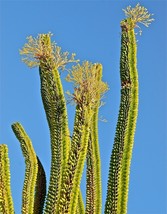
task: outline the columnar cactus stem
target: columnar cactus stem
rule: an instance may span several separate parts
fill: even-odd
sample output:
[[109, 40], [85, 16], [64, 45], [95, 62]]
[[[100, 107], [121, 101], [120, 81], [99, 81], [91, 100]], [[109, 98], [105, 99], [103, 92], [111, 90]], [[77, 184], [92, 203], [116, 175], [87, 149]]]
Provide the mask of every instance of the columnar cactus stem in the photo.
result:
[[63, 181], [64, 185], [61, 194], [59, 206], [59, 213], [68, 213], [72, 214], [76, 212], [77, 203], [78, 197], [78, 190], [80, 183], [82, 173], [87, 152], [88, 145], [88, 141], [90, 133], [91, 122], [94, 111], [94, 107], [99, 103], [101, 96], [107, 89], [107, 85], [100, 80], [100, 81], [96, 78], [97, 74], [96, 65], [92, 65], [92, 64], [88, 62], [84, 62], [82, 66], [78, 65], [74, 67], [67, 77], [67, 81], [72, 82], [75, 86], [73, 95], [70, 94], [77, 105], [76, 108], [76, 114], [73, 134], [72, 138], [71, 147], [68, 164], [67, 163], [67, 168], [65, 172]]
[[73, 180], [73, 184], [71, 192], [70, 202], [69, 211], [70, 214], [75, 213], [76, 211], [78, 200], [79, 191], [80, 183], [84, 166], [85, 161], [87, 152], [88, 143], [90, 126], [90, 120], [87, 118], [91, 117], [92, 112], [88, 109], [85, 113], [84, 117], [84, 123], [81, 130], [82, 134], [80, 140], [80, 148], [79, 152], [78, 159], [74, 176]]
[[49, 188], [46, 201], [45, 213], [47, 214], [51, 213], [52, 214], [55, 212], [60, 192], [61, 186], [62, 173], [64, 170], [68, 157], [70, 141], [69, 135], [67, 115], [66, 105], [62, 86], [58, 70], [59, 67], [64, 68], [65, 64], [69, 62], [75, 62], [73, 54], [71, 58], [72, 59], [68, 59], [68, 52], [60, 53], [61, 49], [54, 44], [56, 43], [51, 43], [50, 34], [40, 34], [36, 40], [31, 37], [28, 38], [28, 43], [24, 47], [21, 52], [21, 54], [27, 56], [22, 60], [31, 67], [35, 66], [39, 66], [40, 70], [41, 89], [41, 93], [44, 106], [49, 126], [50, 131], [51, 145], [51, 151], [52, 155], [51, 160], [51, 168]]
[[18, 140], [19, 140], [23, 155], [24, 155], [26, 167], [24, 183], [22, 195], [22, 214], [28, 214], [26, 213], [33, 214], [34, 212], [34, 198], [36, 185], [38, 169], [38, 164], [35, 152], [34, 150], [30, 139], [21, 125], [22, 124], [16, 123], [15, 122], [12, 126], [12, 128]]
[[49, 187], [46, 204], [45, 211], [45, 213], [54, 213], [55, 206], [57, 202], [57, 199], [59, 190], [61, 183], [61, 178], [62, 174], [61, 165], [61, 163], [63, 168], [62, 153], [62, 116], [61, 118], [62, 107], [56, 91], [57, 91], [53, 75], [52, 73], [44, 73], [47, 71], [44, 71], [40, 70], [41, 82], [41, 92], [44, 105], [49, 125], [50, 130], [51, 146], [52, 155], [51, 164], [50, 180]]
[[[89, 214], [100, 214], [101, 212], [102, 200], [101, 179], [101, 166], [100, 155], [98, 139], [98, 114], [100, 102], [100, 93], [96, 96], [99, 96], [99, 101], [94, 108], [94, 112], [92, 118], [90, 130], [89, 142], [88, 142], [87, 163], [87, 180], [86, 199], [86, 213]], [[101, 63], [96, 65], [97, 74], [96, 78], [100, 81], [101, 81], [102, 75], [102, 67]]]
[[128, 59], [128, 37], [127, 33], [126, 28], [122, 27], [121, 49], [120, 65], [120, 69], [121, 85], [122, 86], [121, 91], [121, 98], [120, 107], [116, 131], [113, 148], [111, 157], [110, 162], [109, 174], [108, 183], [107, 196], [105, 208], [105, 213], [108, 214], [117, 214], [118, 212], [117, 208], [118, 204], [118, 197], [119, 197], [118, 193], [119, 177], [121, 165], [121, 161], [123, 152], [124, 144], [124, 138], [127, 124], [129, 108], [130, 104], [130, 94], [131, 86], [130, 75]]
[[[136, 23], [140, 23], [148, 27], [150, 24], [154, 19], [151, 19], [150, 16], [153, 15], [148, 13], [147, 9], [137, 4], [136, 7], [132, 8], [130, 6], [125, 10], [124, 11], [125, 13], [128, 18], [126, 19], [121, 23], [123, 28], [124, 26], [127, 30], [128, 38], [128, 60], [130, 73], [131, 85], [131, 99], [129, 111], [128, 115], [128, 119], [126, 131], [124, 139], [124, 149], [123, 156], [121, 162], [121, 168], [119, 180], [119, 191], [118, 210], [118, 214], [125, 214], [127, 213], [128, 191], [129, 183], [130, 167], [131, 163], [135, 132], [138, 112], [138, 95], [139, 91], [138, 86], [138, 82], [137, 59], [137, 49], [136, 38], [134, 29], [135, 27], [139, 27]], [[142, 32], [140, 28], [140, 35], [141, 33]]]
[[[76, 205], [78, 198], [78, 190], [80, 183], [82, 173], [83, 169], [83, 166], [86, 155], [88, 141], [89, 131], [89, 123], [86, 118], [85, 114], [89, 113], [85, 111], [83, 106], [77, 106], [76, 109], [76, 114], [74, 128], [71, 144], [71, 149], [69, 155], [69, 159], [67, 165], [67, 166], [63, 179], [63, 187], [61, 191], [60, 198], [60, 200], [58, 208], [58, 213], [75, 213], [76, 211]], [[70, 207], [69, 209], [69, 207], [72, 202], [74, 203], [74, 206]], [[71, 208], [72, 212], [68, 210]], [[73, 202], [74, 200], [74, 196], [75, 198], [75, 202]]]
[[12, 200], [10, 184], [10, 168], [8, 154], [8, 150], [7, 145], [1, 144], [0, 147], [0, 213], [5, 214], [14, 214], [13, 200]]
[[95, 187], [94, 172], [93, 155], [94, 155], [92, 149], [92, 141], [91, 136], [90, 134], [88, 144], [87, 159], [87, 163], [86, 180], [86, 214], [91, 214], [95, 213], [95, 199], [96, 201], [95, 194]]
[[[120, 188], [121, 195], [120, 193], [118, 208], [119, 206], [119, 214], [126, 214], [127, 212], [128, 191], [129, 181], [130, 170], [130, 166], [134, 141], [134, 137], [136, 126], [138, 111], [138, 76], [136, 59], [136, 55], [137, 47], [136, 42], [135, 33], [133, 28], [130, 28], [130, 30], [128, 30], [129, 45], [129, 49], [128, 54], [130, 71], [131, 81], [131, 101], [130, 108], [128, 116], [127, 130], [125, 136], [124, 151], [122, 161], [122, 166], [120, 174]], [[129, 27], [133, 22], [131, 20], [128, 20], [129, 24]]]
[[127, 7], [125, 13], [128, 18], [121, 22], [122, 33], [121, 46], [120, 72], [121, 78], [121, 99], [120, 108], [117, 126], [115, 139], [112, 153], [110, 163], [107, 197], [105, 209], [105, 213], [118, 214], [126, 214], [127, 210], [128, 192], [129, 178], [130, 170], [130, 166], [132, 155], [133, 144], [138, 111], [138, 76], [136, 62], [136, 42], [135, 37], [134, 28], [140, 26], [137, 26], [137, 22], [141, 23], [148, 27], [152, 20], [154, 19], [150, 19], [151, 13], [150, 15], [146, 9], [137, 4], [135, 8]]

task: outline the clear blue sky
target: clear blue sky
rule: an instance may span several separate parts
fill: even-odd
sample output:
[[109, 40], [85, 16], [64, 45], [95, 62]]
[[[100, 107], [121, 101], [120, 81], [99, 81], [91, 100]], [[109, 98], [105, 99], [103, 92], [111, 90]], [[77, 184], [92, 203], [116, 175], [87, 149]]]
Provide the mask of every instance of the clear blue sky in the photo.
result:
[[[166, 131], [166, 124], [167, 116], [166, 112], [167, 92], [166, 88], [167, 68], [166, 59], [167, 41], [167, 29], [166, 25], [167, 17], [167, 4], [163, 1], [127, 1], [123, 0], [111, 1], [12, 1], [0, 0], [0, 99], [0, 143], [7, 144], [9, 148], [9, 153], [11, 169], [11, 180], [12, 192], [16, 214], [21, 213], [21, 197], [25, 166], [19, 143], [12, 132], [11, 128], [11, 124], [17, 121], [21, 122], [33, 142], [34, 147], [44, 166], [47, 176], [47, 181], [49, 178], [50, 162], [50, 154], [49, 133], [40, 95], [40, 85], [38, 69], [30, 69], [20, 61], [19, 51], [26, 41], [26, 37], [30, 35], [36, 36], [39, 33], [47, 33], [50, 31], [54, 34], [53, 38], [64, 51], [75, 52], [80, 60], [89, 60], [93, 62], [99, 62], [103, 64], [103, 80], [108, 82], [110, 89], [105, 98], [106, 105], [100, 109], [100, 115], [107, 119], [107, 123], [99, 122], [99, 139], [101, 155], [103, 198], [103, 210], [105, 201], [108, 175], [109, 161], [113, 143], [119, 107], [120, 95], [119, 63], [120, 53], [120, 21], [125, 17], [122, 9], [130, 5], [135, 6], [138, 2], [147, 8], [150, 13], [154, 13], [155, 21], [151, 24], [149, 28], [142, 27], [143, 31], [142, 36], [137, 36], [138, 42], [138, 65], [140, 93], [139, 98], [139, 112], [131, 170], [128, 209], [128, 214], [166, 214], [167, 190], [166, 144], [167, 140]], [[71, 131], [73, 126], [74, 107], [68, 105], [69, 121]], [[71, 86], [64, 81], [64, 75], [62, 75], [64, 90], [66, 91]], [[82, 190], [84, 190], [85, 181], [83, 179], [82, 186]]]

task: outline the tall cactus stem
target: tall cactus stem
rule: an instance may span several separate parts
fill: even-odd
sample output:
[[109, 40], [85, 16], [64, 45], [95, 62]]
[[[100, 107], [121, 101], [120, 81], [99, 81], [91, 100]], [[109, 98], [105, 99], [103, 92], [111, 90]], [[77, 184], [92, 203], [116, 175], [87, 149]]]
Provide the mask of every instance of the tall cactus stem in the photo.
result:
[[104, 94], [108, 88], [107, 84], [103, 82], [97, 78], [97, 68], [98, 66], [87, 61], [86, 61], [81, 65], [73, 66], [73, 69], [69, 71], [66, 79], [74, 84], [74, 94], [67, 93], [72, 96], [72, 100], [76, 103], [76, 112], [75, 116], [74, 127], [71, 144], [71, 148], [69, 154], [69, 158], [66, 169], [64, 174], [63, 183], [64, 184], [62, 189], [61, 194], [59, 205], [59, 213], [67, 213], [72, 214], [76, 212], [80, 183], [86, 157], [88, 147], [88, 143], [92, 118], [94, 111], [95, 106], [96, 106], [100, 99], [102, 94]]
[[130, 71], [131, 81], [131, 101], [130, 108], [128, 116], [127, 130], [125, 136], [124, 151], [122, 161], [122, 166], [120, 174], [120, 190], [121, 194], [120, 194], [118, 206], [119, 208], [119, 214], [126, 214], [127, 212], [128, 192], [129, 180], [130, 170], [130, 166], [132, 157], [132, 153], [134, 141], [134, 138], [136, 126], [138, 111], [138, 79], [137, 64], [136, 59], [137, 59], [136, 55], [137, 49], [136, 41], [134, 29], [133, 28], [129, 30], [128, 29], [129, 46], [129, 50], [128, 54]]
[[[130, 166], [132, 156], [132, 152], [134, 141], [134, 137], [136, 125], [138, 110], [138, 77], [136, 61], [136, 41], [134, 29], [136, 27], [140, 28], [137, 24], [138, 22], [148, 27], [150, 23], [154, 20], [149, 17], [153, 14], [148, 13], [147, 9], [137, 4], [136, 7], [132, 8], [129, 5], [124, 11], [127, 18], [121, 22], [122, 33], [121, 44], [120, 74], [121, 78], [121, 100], [118, 120], [117, 125], [115, 138], [111, 157], [110, 164], [108, 183], [107, 198], [106, 200], [105, 213], [118, 214], [126, 214], [127, 210], [128, 193]], [[141, 28], [140, 33], [141, 35]]]
[[[87, 163], [87, 179], [86, 198], [86, 213], [89, 214], [100, 214], [101, 212], [102, 199], [101, 180], [101, 168], [100, 153], [98, 139], [98, 114], [100, 102], [100, 93], [97, 95], [99, 96], [99, 100], [94, 108], [94, 112], [92, 118], [90, 130], [89, 142], [88, 142]], [[100, 82], [101, 81], [102, 75], [102, 66], [103, 65], [100, 64], [96, 65], [97, 78]]]
[[80, 182], [85, 160], [88, 142], [89, 129], [89, 125], [85, 115], [86, 113], [82, 106], [77, 106], [76, 109], [76, 113], [74, 125], [74, 129], [71, 143], [71, 147], [69, 155], [69, 159], [67, 165], [64, 175], [63, 180], [63, 187], [61, 191], [59, 204], [58, 208], [57, 213], [71, 213], [71, 214], [76, 212], [79, 193], [79, 190]]
[[14, 123], [13, 125], [12, 123], [12, 128], [18, 140], [19, 140], [23, 155], [25, 159], [26, 168], [25, 172], [25, 176], [23, 189], [22, 194], [22, 214], [28, 214], [26, 213], [33, 214], [34, 212], [34, 199], [36, 183], [38, 170], [38, 165], [36, 155], [30, 139], [26, 133], [24, 129], [20, 123]]
[[130, 75], [128, 57], [128, 53], [129, 49], [128, 44], [128, 36], [126, 28], [123, 26], [122, 28], [121, 45], [120, 67], [121, 87], [122, 85], [121, 92], [121, 97], [120, 106], [116, 131], [113, 148], [111, 157], [110, 162], [109, 175], [108, 180], [107, 195], [105, 209], [105, 214], [118, 214], [118, 201], [119, 195], [118, 188], [119, 182], [118, 184], [120, 173], [121, 165], [121, 161], [123, 153], [124, 145], [124, 139], [127, 125], [128, 115], [130, 104], [130, 98], [131, 86]]
[[0, 213], [5, 214], [14, 214], [14, 210], [13, 201], [11, 193], [10, 180], [10, 168], [8, 154], [8, 149], [7, 145], [3, 144], [0, 144]]
[[39, 70], [41, 83], [41, 93], [45, 111], [50, 130], [51, 148], [51, 166], [50, 179], [46, 201], [45, 212], [47, 214], [55, 212], [60, 192], [62, 179], [62, 173], [65, 167], [68, 157], [70, 141], [69, 135], [67, 115], [66, 105], [62, 86], [58, 69], [59, 67], [64, 68], [68, 62], [74, 62], [74, 53], [70, 60], [68, 57], [68, 52], [62, 53], [60, 47], [56, 46], [56, 44], [51, 42], [51, 33], [47, 34], [41, 34], [36, 38], [28, 37], [28, 44], [26, 44], [20, 52], [24, 56], [23, 61], [30, 67], [39, 66]]
[[62, 124], [61, 111], [62, 111], [60, 102], [58, 98], [56, 86], [55, 84], [56, 84], [53, 77], [53, 73], [46, 73], [46, 70], [43, 71], [40, 67], [41, 90], [41, 93], [44, 106], [49, 126], [50, 131], [51, 147], [51, 164], [50, 179], [48, 192], [47, 196], [45, 209], [45, 213], [54, 213], [54, 210], [57, 203], [57, 199], [60, 185], [61, 185], [61, 163], [63, 168], [62, 157]]

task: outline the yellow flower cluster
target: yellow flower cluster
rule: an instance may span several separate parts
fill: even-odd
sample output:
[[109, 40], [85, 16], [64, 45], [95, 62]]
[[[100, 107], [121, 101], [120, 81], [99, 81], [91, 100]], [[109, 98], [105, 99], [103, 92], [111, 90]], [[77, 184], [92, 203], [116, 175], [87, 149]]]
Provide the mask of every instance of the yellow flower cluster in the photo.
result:
[[99, 100], [99, 98], [108, 90], [108, 86], [107, 83], [103, 82], [101, 79], [101, 74], [99, 73], [102, 69], [102, 65], [100, 64], [93, 64], [87, 61], [84, 61], [82, 65], [78, 64], [77, 65], [72, 67], [73, 68], [67, 72], [69, 72], [66, 78], [67, 82], [72, 82], [74, 86], [74, 92], [72, 95], [68, 90], [67, 94], [72, 97], [72, 99], [75, 103], [80, 104], [89, 105], [92, 107], [96, 105]]
[[64, 70], [67, 63], [73, 62], [77, 62], [80, 60], [75, 60], [75, 56], [74, 52], [70, 57], [68, 52], [63, 52], [61, 51], [61, 47], [57, 46], [55, 42], [51, 42], [51, 38], [52, 34], [50, 33], [46, 34], [39, 34], [36, 39], [31, 36], [27, 37], [28, 42], [26, 43], [20, 52], [20, 54], [24, 56], [22, 59], [22, 61], [28, 65], [29, 67], [33, 67], [40, 66], [40, 63], [44, 61], [49, 59], [53, 60], [55, 67], [60, 69]]
[[149, 26], [154, 19], [150, 17], [154, 14], [150, 14], [147, 9], [143, 6], [140, 6], [139, 2], [134, 8], [131, 8], [131, 6], [129, 6], [125, 9], [122, 10], [125, 12], [125, 17], [126, 15], [127, 19], [130, 19], [131, 21], [131, 26], [129, 26], [133, 28], [137, 27], [141, 30], [139, 30], [140, 36], [142, 32], [142, 31], [140, 27], [136, 24], [139, 23], [140, 23], [147, 27], [149, 27]]
[[131, 8], [131, 6], [129, 6], [125, 9], [122, 10], [124, 11], [127, 18], [131, 18], [133, 20], [134, 24], [139, 23], [141, 23], [147, 27], [149, 26], [154, 19], [150, 18], [153, 14], [149, 14], [147, 9], [145, 7], [141, 6], [140, 6], [139, 2], [134, 8]]

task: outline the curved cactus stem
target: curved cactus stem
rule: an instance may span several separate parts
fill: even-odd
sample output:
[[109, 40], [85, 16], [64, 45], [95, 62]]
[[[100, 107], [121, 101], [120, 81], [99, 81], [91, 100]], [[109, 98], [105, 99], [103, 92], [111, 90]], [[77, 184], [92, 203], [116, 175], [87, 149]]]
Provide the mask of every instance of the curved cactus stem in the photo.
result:
[[57, 199], [61, 180], [61, 173], [62, 155], [62, 134], [61, 130], [62, 128], [61, 111], [61, 104], [57, 94], [56, 84], [53, 77], [53, 73], [51, 71], [50, 73], [45, 70], [40, 69], [41, 89], [41, 93], [44, 106], [49, 126], [50, 131], [51, 145], [51, 164], [50, 179], [47, 196], [46, 200], [45, 213], [54, 213], [53, 209], [54, 210], [57, 203]]
[[[67, 163], [70, 141], [70, 136], [68, 128], [67, 113], [63, 92], [58, 71], [56, 69], [51, 72], [47, 73], [45, 69], [43, 72], [41, 68], [40, 72], [41, 80], [41, 91], [44, 105], [50, 129], [51, 136], [52, 158], [51, 170], [50, 187], [48, 193], [48, 200], [46, 203], [45, 213], [56, 212], [57, 206], [57, 201], [60, 197], [60, 190], [62, 185], [61, 181], [63, 172]], [[54, 196], [56, 200], [54, 202]], [[52, 208], [50, 207], [52, 203]], [[57, 174], [57, 179], [56, 177]]]
[[70, 59], [67, 52], [61, 53], [61, 48], [57, 46], [54, 42], [51, 42], [51, 34], [50, 33], [46, 34], [39, 34], [37, 38], [33, 38], [32, 36], [28, 37], [28, 41], [20, 52], [20, 54], [24, 56], [23, 61], [30, 67], [39, 66], [39, 70], [41, 83], [41, 93], [45, 111], [47, 119], [49, 125], [51, 142], [51, 166], [50, 179], [46, 201], [46, 204], [44, 214], [52, 214], [56, 212], [57, 206], [57, 201], [60, 197], [60, 190], [62, 187], [62, 174], [65, 168], [68, 158], [70, 142], [68, 124], [66, 105], [63, 89], [61, 82], [59, 73], [58, 68], [64, 69], [66, 64], [70, 62], [77, 62], [79, 61], [74, 59], [75, 55], [76, 54], [72, 54]]
[[[125, 141], [124, 150], [120, 175], [120, 189], [119, 208], [119, 213], [117, 214], [126, 214], [127, 212], [128, 192], [129, 183], [130, 167], [132, 157], [132, 153], [134, 141], [134, 138], [136, 126], [138, 111], [138, 76], [136, 59], [137, 59], [136, 55], [137, 49], [135, 34], [134, 29], [132, 28], [131, 27], [129, 31], [128, 29], [129, 47], [128, 57], [129, 59], [129, 64], [131, 80], [131, 101], [130, 108], [128, 116], [127, 130], [125, 136]], [[129, 25], [131, 25], [131, 20], [129, 20]]]
[[49, 126], [50, 131], [51, 143], [52, 158], [51, 163], [51, 170], [49, 188], [46, 202], [45, 213], [53, 213], [56, 208], [58, 198], [61, 185], [62, 173], [64, 169], [67, 160], [70, 141], [68, 128], [68, 124], [67, 120], [65, 102], [63, 94], [62, 96], [62, 91], [60, 91], [60, 86], [57, 86], [59, 77], [56, 78], [56, 74], [59, 75], [56, 69], [51, 72], [46, 71], [47, 70], [40, 69], [41, 85], [41, 92], [44, 105]]
[[65, 172], [63, 176], [63, 187], [61, 190], [57, 213], [68, 213], [72, 214], [76, 212], [77, 205], [78, 199], [79, 189], [82, 173], [84, 167], [84, 163], [86, 156], [88, 142], [89, 132], [89, 124], [88, 115], [91, 116], [91, 114], [82, 106], [77, 105], [76, 109], [76, 113], [74, 125], [74, 129], [71, 144], [71, 149], [69, 154], [69, 158]]
[[35, 191], [34, 209], [34, 213], [32, 214], [42, 214], [43, 212], [44, 203], [46, 194], [46, 178], [44, 169], [38, 157], [37, 156], [38, 166], [38, 171], [36, 184]]
[[8, 155], [8, 149], [7, 145], [3, 144], [1, 144], [0, 147], [0, 213], [7, 214], [14, 214], [14, 209], [12, 197], [11, 193], [10, 180], [10, 167]]
[[20, 123], [14, 123], [13, 125], [12, 123], [12, 128], [18, 140], [19, 140], [23, 155], [25, 159], [26, 168], [25, 175], [24, 184], [22, 194], [22, 214], [28, 214], [26, 213], [33, 214], [34, 212], [34, 199], [36, 183], [38, 170], [38, 165], [36, 155], [30, 139], [26, 133], [24, 129]]
[[123, 24], [122, 29], [121, 46], [120, 67], [121, 87], [122, 85], [121, 92], [121, 97], [120, 106], [116, 131], [110, 162], [109, 173], [108, 180], [107, 195], [105, 207], [105, 214], [118, 214], [118, 198], [120, 197], [119, 188], [119, 181], [121, 166], [121, 162], [124, 149], [124, 140], [127, 127], [128, 116], [130, 105], [131, 87], [131, 83], [129, 66], [128, 51], [129, 53], [128, 39], [128, 35], [126, 27]]
[[45, 213], [54, 213], [58, 209], [57, 202], [60, 198], [60, 190], [62, 186], [61, 180], [62, 178], [62, 174], [65, 169], [67, 162], [69, 150], [70, 142], [70, 137], [68, 126], [67, 113], [65, 101], [63, 92], [58, 71], [55, 69], [51, 72], [46, 72], [46, 70], [42, 71], [42, 68], [40, 68], [41, 86], [41, 92], [44, 105], [49, 125], [51, 137], [52, 158], [51, 171], [50, 184], [48, 193], [48, 197], [46, 202]]
[[[91, 123], [89, 140], [88, 144], [87, 161], [87, 180], [86, 199], [86, 213], [88, 214], [92, 213], [93, 214], [99, 214], [101, 213], [102, 199], [101, 180], [101, 168], [100, 153], [98, 141], [98, 115], [99, 105], [100, 103], [101, 102], [98, 102], [96, 107], [94, 107], [94, 112], [92, 117], [92, 121]], [[101, 81], [102, 75], [102, 67], [99, 63], [96, 67], [97, 73], [97, 78], [100, 82]], [[99, 100], [100, 101], [100, 93], [99, 96]]]
[[[66, 105], [62, 86], [58, 70], [57, 70], [55, 62], [51, 58], [47, 58], [40, 62], [40, 69], [41, 89], [41, 93], [44, 106], [50, 131], [51, 145], [51, 155], [52, 153], [51, 162], [51, 166], [50, 179], [48, 191], [46, 201], [45, 212], [46, 214], [55, 212], [58, 198], [60, 193], [61, 185], [62, 173], [66, 164], [68, 156], [70, 140], [69, 135], [67, 115]], [[51, 48], [51, 43], [49, 35], [43, 35], [41, 39], [42, 39], [43, 43], [46, 47]]]

